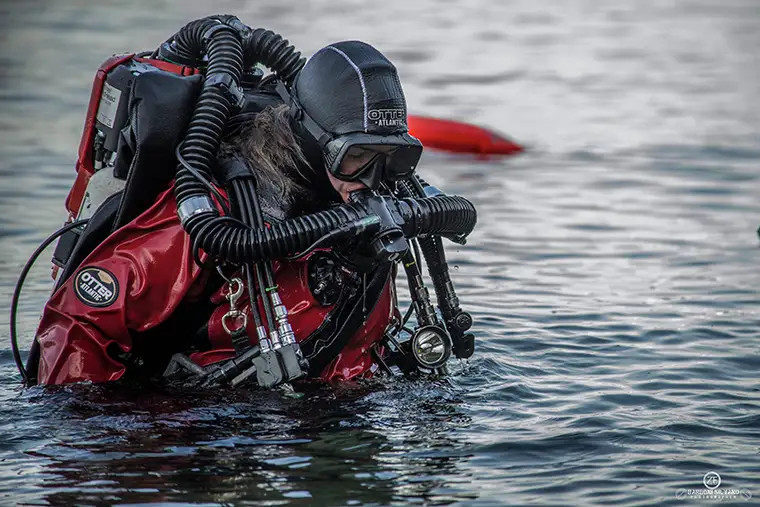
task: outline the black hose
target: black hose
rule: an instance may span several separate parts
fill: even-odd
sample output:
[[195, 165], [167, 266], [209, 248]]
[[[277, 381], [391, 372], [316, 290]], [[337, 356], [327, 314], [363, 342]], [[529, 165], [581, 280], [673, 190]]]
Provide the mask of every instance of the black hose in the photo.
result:
[[275, 72], [281, 80], [290, 85], [297, 74], [305, 64], [305, 59], [289, 42], [280, 35], [269, 30], [259, 28], [254, 30], [245, 41], [245, 51], [248, 63], [260, 62]]
[[[214, 257], [223, 258], [229, 262], [238, 264], [266, 259], [276, 259], [300, 251], [334, 228], [345, 222], [362, 217], [355, 209], [346, 207], [342, 207], [336, 210], [326, 210], [318, 213], [273, 224], [267, 228], [245, 229], [216, 224], [206, 230], [199, 230], [199, 246], [206, 252]], [[188, 221], [190, 225], [196, 217], [191, 217]]]
[[[195, 52], [196, 56], [201, 55], [205, 44], [209, 62], [206, 76], [182, 145], [181, 156], [207, 180], [211, 180], [211, 171], [231, 109], [230, 100], [218, 83], [227, 83], [227, 86], [238, 86], [243, 66], [243, 51], [239, 35], [232, 27], [222, 24], [218, 20], [204, 19], [189, 24], [177, 33], [175, 40], [177, 51]], [[192, 196], [208, 196], [209, 192], [194, 174], [179, 163], [176, 174], [174, 192], [178, 203]]]
[[254, 325], [257, 330], [263, 325], [258, 306], [257, 294], [255, 290], [254, 271], [251, 264], [246, 264], [244, 267], [244, 273], [246, 277], [246, 281], [251, 308], [251, 312], [254, 319]]
[[[277, 287], [275, 281], [273, 268], [271, 260], [266, 260], [256, 264], [257, 274], [267, 316], [270, 332], [275, 329], [274, 312], [274, 304], [271, 299], [270, 291], [276, 291]], [[247, 198], [247, 205], [250, 218], [249, 225], [254, 228], [264, 228], [266, 225], [262, 213], [255, 186], [255, 180], [251, 179], [243, 190], [244, 194]], [[266, 287], [263, 286], [265, 281]], [[262, 274], [264, 278], [262, 282]]]
[[[420, 254], [420, 250], [417, 240], [413, 240], [412, 243], [414, 250], [413, 258], [415, 263], [419, 266], [421, 265], [422, 255]], [[402, 327], [406, 325], [412, 314], [414, 310], [414, 304], [410, 304], [402, 320], [401, 325]]]
[[446, 261], [441, 239], [439, 238], [425, 238], [420, 241], [420, 247], [426, 260], [426, 262], [434, 287], [437, 296], [439, 307], [452, 306], [443, 300], [448, 292], [447, 283], [451, 281], [449, 274], [448, 264]]
[[185, 61], [192, 62], [201, 61], [202, 57], [199, 50], [203, 47], [199, 43], [204, 33], [212, 26], [219, 23], [220, 21], [211, 17], [207, 17], [189, 22], [183, 27], [168, 41], [172, 43], [172, 48], [177, 57]]
[[203, 186], [207, 188], [212, 195], [216, 198], [226, 215], [230, 215], [230, 211], [226, 200], [220, 193], [211, 183], [211, 182], [190, 165], [184, 158], [181, 153], [181, 149], [182, 145], [178, 145], [175, 151], [175, 155], [181, 165], [195, 177]]
[[[449, 287], [453, 287], [450, 283], [449, 271], [441, 238], [434, 236], [435, 237], [419, 238], [419, 244], [424, 256], [429, 273], [434, 285], [434, 289], [436, 294], [439, 308], [444, 312], [450, 305]], [[398, 187], [399, 194], [405, 197], [424, 196], [424, 192], [423, 185], [428, 186], [421, 178], [417, 177], [413, 180], [399, 182]]]
[[[249, 264], [243, 264], [243, 275], [245, 278], [250, 305], [250, 311], [254, 321], [254, 325], [258, 334], [258, 330], [262, 325], [262, 321], [257, 302], [257, 294], [255, 288], [253, 265]], [[237, 180], [233, 180], [233, 184], [230, 190], [232, 209], [235, 216], [239, 218], [241, 224], [245, 225], [249, 225], [249, 212], [240, 191], [240, 187], [234, 184]], [[239, 356], [247, 350], [250, 346], [248, 340], [249, 338], [247, 332], [241, 337], [237, 338], [233, 337], [233, 345]]]
[[[254, 209], [249, 190], [253, 190], [251, 187], [254, 182], [241, 179], [233, 179], [231, 183], [233, 191], [240, 206], [241, 216], [243, 222], [250, 227], [258, 225]], [[268, 276], [265, 285], [265, 280], [261, 264], [262, 263], [258, 262], [254, 264], [254, 268], [259, 291], [265, 312], [265, 316], [268, 328], [270, 332], [275, 328], [274, 311], [272, 307], [271, 302], [267, 295], [266, 290], [269, 283]]]
[[270, 30], [259, 28], [253, 30], [241, 22], [237, 17], [230, 15], [214, 15], [188, 23], [164, 44], [171, 46], [172, 58], [185, 64], [193, 66], [198, 66], [202, 64], [202, 55], [198, 51], [198, 43], [211, 26], [222, 24], [226, 25], [236, 32], [243, 42], [244, 56], [244, 68], [248, 69], [259, 63], [263, 64], [273, 71], [279, 78], [289, 85], [305, 63], [305, 58], [301, 57], [301, 53], [282, 36]]
[[232, 15], [213, 15], [191, 21], [184, 26], [163, 44], [170, 45], [173, 58], [181, 61], [180, 63], [193, 66], [198, 66], [202, 64], [202, 59], [203, 55], [198, 49], [203, 49], [202, 45], [199, 46], [198, 41], [203, 42], [203, 38], [209, 28], [216, 25], [225, 24], [242, 36], [247, 27], [240, 22], [238, 18]]
[[[212, 257], [236, 264], [278, 259], [302, 251], [329, 232], [348, 222], [367, 217], [370, 212], [353, 204], [343, 204], [333, 208], [309, 215], [290, 219], [254, 229], [238, 223], [224, 223], [206, 213], [193, 216], [186, 222], [198, 226], [190, 229], [196, 245]], [[451, 196], [417, 199], [405, 199], [401, 201], [386, 201], [389, 206], [397, 206], [397, 211], [404, 222], [401, 227], [407, 237], [415, 237], [423, 234], [460, 235], [470, 233], [475, 224], [476, 214], [471, 203], [464, 198]]]
[[[402, 259], [402, 263], [405, 270], [410, 292], [412, 296], [413, 302], [410, 306], [416, 309], [418, 324], [424, 326], [437, 324], [437, 317], [433, 308], [431, 305], [428, 292], [425, 287], [420, 268], [410, 250], [407, 250]], [[405, 325], [408, 320], [409, 310], [407, 310], [407, 314], [401, 324]]]
[[[249, 263], [243, 266], [248, 292], [250, 305], [255, 327], [258, 330], [263, 325], [261, 316], [258, 308], [256, 288], [254, 277], [254, 270], [253, 265]], [[237, 216], [241, 217], [243, 212], [241, 204], [234, 189], [233, 190], [233, 211]]]
[[67, 224], [44, 240], [33, 253], [22, 270], [16, 285], [14, 291], [11, 303], [10, 324], [10, 338], [13, 356], [20, 373], [25, 383], [29, 381], [29, 376], [22, 362], [18, 345], [16, 324], [18, 305], [20, 298], [22, 287], [29, 272], [39, 256], [53, 241], [70, 230], [88, 223], [89, 219], [82, 219]]
[[477, 221], [477, 213], [473, 205], [466, 199], [456, 196], [442, 196], [429, 197], [418, 199], [402, 199], [399, 204], [399, 211], [405, 223], [401, 226], [406, 237], [414, 237], [424, 234], [446, 236], [465, 236], [472, 231]]

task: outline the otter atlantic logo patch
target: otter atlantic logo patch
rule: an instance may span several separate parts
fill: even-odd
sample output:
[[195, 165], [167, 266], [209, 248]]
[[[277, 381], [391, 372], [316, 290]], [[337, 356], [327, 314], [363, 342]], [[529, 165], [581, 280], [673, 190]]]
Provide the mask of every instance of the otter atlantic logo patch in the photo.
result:
[[406, 125], [406, 114], [404, 109], [373, 109], [368, 112], [368, 119], [379, 126], [392, 127], [400, 127]]
[[94, 307], [105, 307], [109, 306], [115, 302], [118, 296], [119, 289], [118, 282], [114, 275], [105, 269], [97, 267], [86, 267], [79, 272], [74, 281], [74, 286], [76, 295], [84, 304]]

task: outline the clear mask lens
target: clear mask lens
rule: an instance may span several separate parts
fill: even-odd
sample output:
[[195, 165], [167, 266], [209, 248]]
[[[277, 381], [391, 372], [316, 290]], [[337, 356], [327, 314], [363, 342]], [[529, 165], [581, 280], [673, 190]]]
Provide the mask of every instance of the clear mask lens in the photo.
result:
[[349, 178], [355, 178], [361, 175], [363, 172], [377, 164], [384, 164], [388, 159], [398, 148], [393, 146], [373, 145], [357, 145], [349, 148], [341, 161], [339, 168], [338, 175]]

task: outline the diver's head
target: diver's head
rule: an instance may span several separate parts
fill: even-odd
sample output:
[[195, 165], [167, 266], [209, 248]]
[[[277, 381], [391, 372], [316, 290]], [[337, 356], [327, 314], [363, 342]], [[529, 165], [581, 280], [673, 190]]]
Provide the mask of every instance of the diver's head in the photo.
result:
[[320, 50], [312, 56], [297, 76], [289, 94], [281, 85], [278, 90], [289, 103], [293, 127], [301, 141], [302, 147], [317, 173], [324, 167], [326, 177], [345, 202], [350, 191], [366, 187], [375, 190], [383, 183], [406, 178], [413, 174], [422, 152], [422, 144], [407, 132], [407, 106], [395, 66], [371, 45], [357, 41], [346, 41], [332, 44]]

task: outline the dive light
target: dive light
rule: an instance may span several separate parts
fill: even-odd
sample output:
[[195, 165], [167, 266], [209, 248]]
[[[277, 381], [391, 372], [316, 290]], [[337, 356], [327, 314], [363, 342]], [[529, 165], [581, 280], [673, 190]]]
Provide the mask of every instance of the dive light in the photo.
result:
[[411, 351], [415, 360], [421, 367], [432, 370], [439, 368], [445, 364], [451, 355], [452, 347], [451, 341], [445, 330], [438, 326], [434, 325], [429, 325], [418, 328], [411, 339]]

